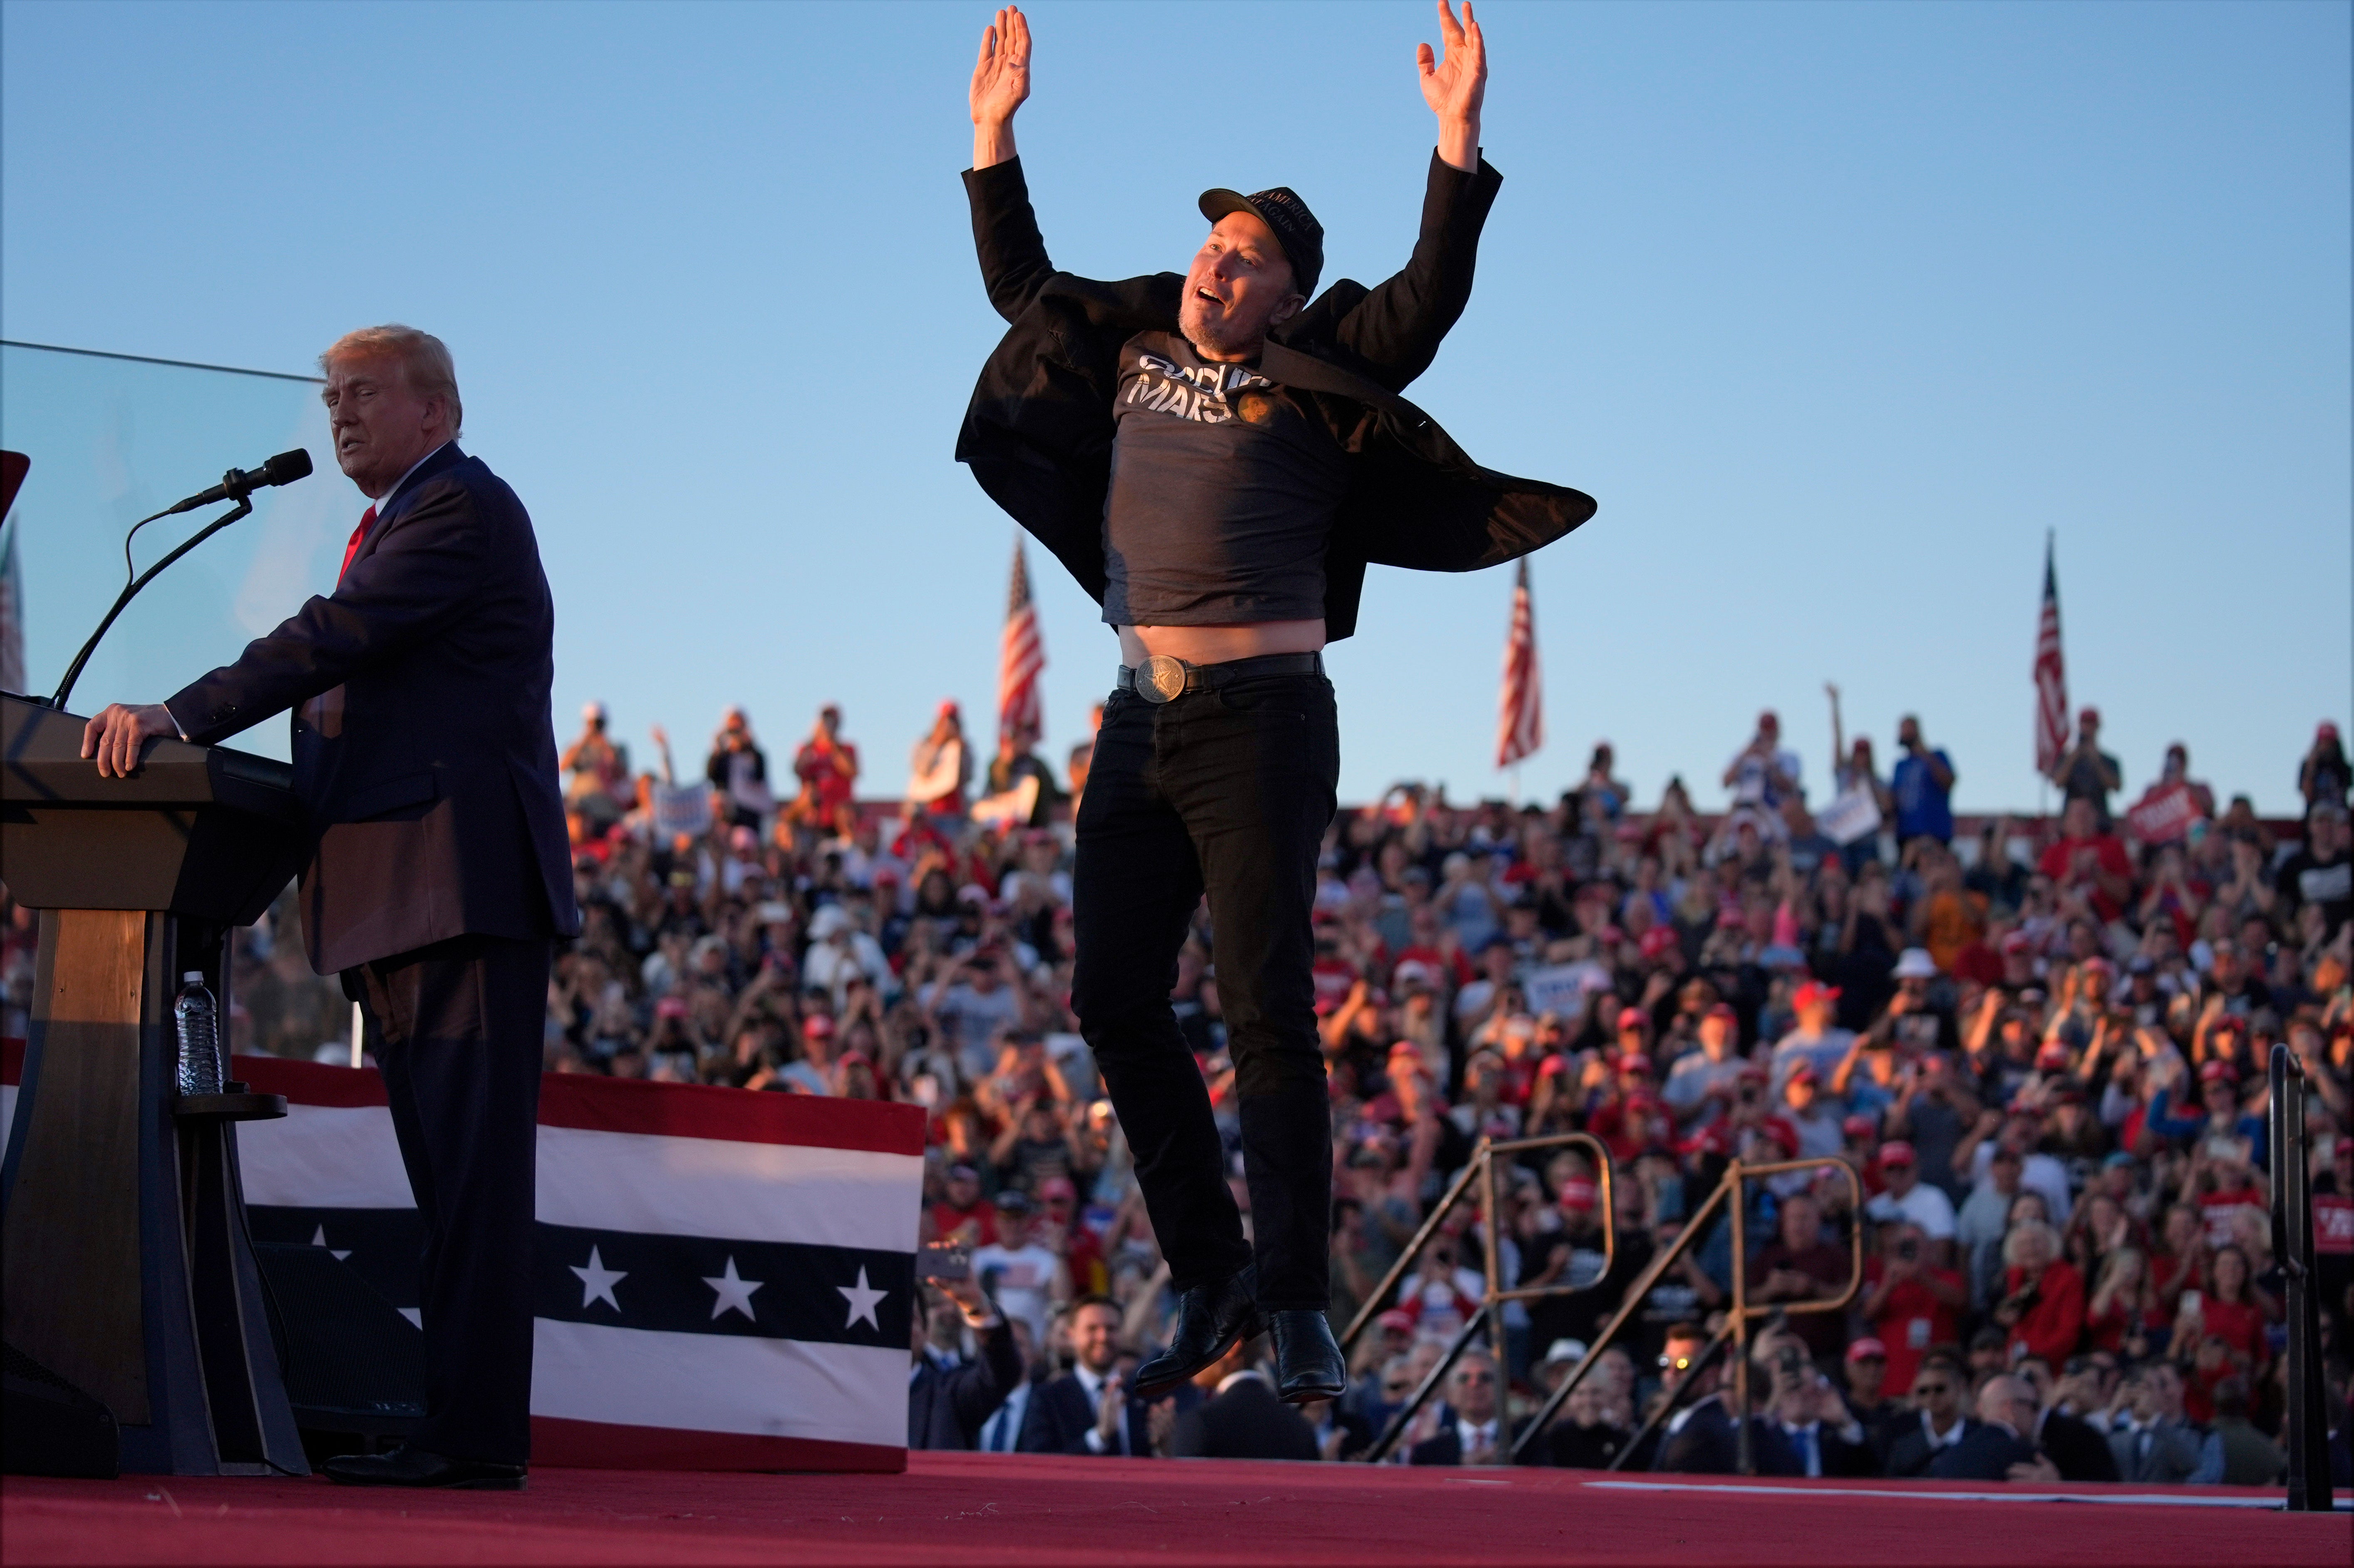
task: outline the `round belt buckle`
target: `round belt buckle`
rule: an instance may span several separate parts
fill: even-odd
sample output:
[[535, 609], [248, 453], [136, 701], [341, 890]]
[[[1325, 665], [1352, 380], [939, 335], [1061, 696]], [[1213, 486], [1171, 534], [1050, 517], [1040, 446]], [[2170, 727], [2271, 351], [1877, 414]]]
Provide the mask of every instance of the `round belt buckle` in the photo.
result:
[[1149, 700], [1157, 704], [1169, 702], [1184, 694], [1187, 673], [1184, 662], [1172, 655], [1155, 654], [1148, 657], [1138, 672], [1137, 690]]

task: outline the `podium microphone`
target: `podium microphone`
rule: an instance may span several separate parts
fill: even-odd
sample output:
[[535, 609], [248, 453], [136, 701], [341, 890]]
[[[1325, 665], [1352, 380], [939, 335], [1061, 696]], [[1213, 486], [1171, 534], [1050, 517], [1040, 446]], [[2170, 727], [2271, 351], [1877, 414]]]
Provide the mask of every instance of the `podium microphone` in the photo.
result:
[[286, 484], [312, 474], [313, 463], [306, 450], [297, 449], [269, 458], [260, 469], [250, 471], [229, 469], [221, 483], [189, 497], [135, 524], [125, 536], [126, 576], [133, 572], [130, 548], [136, 533], [150, 522], [225, 500], [236, 502], [235, 509], [206, 525], [142, 574], [130, 577], [124, 589], [72, 662], [48, 706], [61, 712], [76, 682], [97, 646], [131, 599], [158, 574], [221, 529], [251, 514], [250, 493], [256, 489]]
[[175, 503], [141, 523], [186, 512], [225, 500], [243, 503], [253, 489], [287, 484], [313, 473], [313, 461], [306, 450], [297, 449], [271, 457], [257, 471], [228, 470], [221, 483]]

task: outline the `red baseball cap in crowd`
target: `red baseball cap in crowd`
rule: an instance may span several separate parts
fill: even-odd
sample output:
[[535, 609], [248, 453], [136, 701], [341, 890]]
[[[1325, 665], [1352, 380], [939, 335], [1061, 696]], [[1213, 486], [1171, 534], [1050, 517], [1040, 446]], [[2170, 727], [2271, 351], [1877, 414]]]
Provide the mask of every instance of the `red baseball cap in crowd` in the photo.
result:
[[1392, 1308], [1382, 1312], [1376, 1319], [1377, 1326], [1385, 1332], [1412, 1333], [1416, 1326], [1416, 1319], [1412, 1314], [1402, 1308]]
[[1738, 1020], [1737, 1011], [1729, 1003], [1720, 1001], [1712, 1005], [1703, 1015], [1704, 1018], [1717, 1018], [1737, 1025]]
[[1898, 1165], [1914, 1166], [1916, 1160], [1915, 1151], [1911, 1142], [1903, 1140], [1892, 1140], [1882, 1144], [1878, 1152], [1878, 1161], [1883, 1167]]
[[2063, 1070], [2069, 1065], [2070, 1053], [2064, 1043], [2055, 1040], [2046, 1042], [2038, 1049], [2034, 1065], [2040, 1070]]
[[2023, 955], [2032, 953], [2033, 941], [2031, 936], [2022, 929], [2014, 929], [2005, 934], [2001, 940], [2001, 951], [2004, 956]]
[[1041, 1202], [1073, 1201], [1076, 1196], [1076, 1191], [1073, 1182], [1066, 1178], [1057, 1176], [1049, 1178], [1040, 1182], [1035, 1192]]
[[1875, 1118], [1859, 1114], [1847, 1117], [1842, 1123], [1842, 1133], [1845, 1138], [1852, 1139], [1867, 1139], [1874, 1136], [1879, 1128]]
[[1617, 1060], [1617, 1067], [1619, 1072], [1643, 1075], [1648, 1076], [1652, 1071], [1652, 1065], [1648, 1055], [1640, 1052], [1628, 1052], [1619, 1055]]
[[2096, 707], [2088, 705], [2081, 709], [2079, 715], [2080, 724], [2089, 723], [2096, 726], [2102, 722], [2099, 711]]
[[1785, 1118], [1778, 1117], [1768, 1119], [1762, 1129], [1783, 1150], [1786, 1157], [1794, 1157], [1798, 1153], [1799, 1140], [1797, 1128]]
[[813, 1013], [802, 1022], [802, 1031], [805, 1035], [815, 1035], [822, 1038], [830, 1038], [835, 1033], [835, 1022], [831, 1016], [823, 1013]]
[[1654, 960], [1663, 956], [1678, 945], [1678, 937], [1673, 928], [1668, 926], [1654, 926], [1644, 933], [1639, 945], [1640, 956], [1647, 960]]
[[1882, 1340], [1875, 1337], [1864, 1336], [1857, 1339], [1850, 1343], [1845, 1352], [1845, 1360], [1850, 1362], [1871, 1359], [1888, 1360], [1887, 1347]]
[[1563, 1181], [1558, 1205], [1564, 1209], [1586, 1212], [1594, 1210], [1597, 1202], [1597, 1188], [1592, 1181], [1574, 1177]]
[[1642, 1008], [1631, 1005], [1623, 1008], [1617, 1015], [1616, 1022], [1617, 1031], [1623, 1033], [1631, 1030], [1647, 1030], [1650, 1023], [1649, 1014]]
[[2232, 1064], [2219, 1059], [2207, 1062], [2200, 1067], [2199, 1077], [2202, 1084], [2219, 1082], [2236, 1084], [2238, 1075]]
[[2112, 961], [2105, 957], [2096, 955], [2084, 960], [2081, 969], [2087, 972], [2097, 972], [2105, 976], [2113, 978], [2115, 972], [2115, 968]]
[[2316, 733], [2317, 741], [2337, 740], [2339, 736], [2338, 728], [2333, 721], [2323, 720], [2318, 724]]
[[1800, 1058], [1791, 1067], [1785, 1080], [1785, 1084], [1802, 1081], [1813, 1084], [1819, 1080], [1819, 1071], [1810, 1060]]
[[1677, 1146], [1678, 1152], [1688, 1157], [1694, 1154], [1712, 1153], [1729, 1156], [1733, 1151], [1732, 1136], [1722, 1122], [1712, 1122], [1690, 1135]]
[[1792, 1007], [1798, 1009], [1836, 1001], [1841, 995], [1841, 989], [1810, 979], [1797, 987], [1792, 997]]

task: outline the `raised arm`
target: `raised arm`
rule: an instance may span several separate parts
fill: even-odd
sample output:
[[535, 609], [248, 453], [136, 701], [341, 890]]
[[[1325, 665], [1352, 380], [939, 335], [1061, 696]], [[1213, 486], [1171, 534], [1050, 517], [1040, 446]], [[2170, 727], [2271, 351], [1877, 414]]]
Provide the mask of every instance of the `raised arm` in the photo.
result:
[[1311, 310], [1288, 336], [1299, 341], [1326, 335], [1356, 362], [1353, 367], [1391, 390], [1402, 389], [1424, 371], [1469, 300], [1478, 238], [1501, 177], [1479, 157], [1480, 117], [1487, 71], [1483, 36], [1468, 0], [1458, 25], [1446, 0], [1438, 0], [1445, 55], [1437, 58], [1427, 43], [1416, 48], [1423, 97], [1438, 119], [1438, 150], [1430, 168], [1420, 229], [1413, 255], [1404, 269], [1355, 302], [1340, 302], [1345, 312], [1336, 323], [1319, 322]]
[[1017, 7], [998, 9], [993, 22], [984, 32], [970, 90], [970, 106], [974, 127], [973, 168], [977, 171], [1012, 161], [1017, 154], [1013, 127], [1013, 116], [1029, 94], [1029, 64], [1031, 39], [1028, 22]]
[[1447, 0], [1437, 0], [1445, 55], [1437, 60], [1428, 43], [1417, 45], [1417, 62], [1423, 96], [1439, 121], [1438, 155], [1444, 162], [1466, 174], [1477, 173], [1479, 158], [1479, 127], [1487, 70], [1483, 37], [1473, 14], [1471, 0], [1464, 0], [1462, 23], [1458, 25]]
[[1016, 8], [1001, 9], [983, 35], [969, 96], [974, 132], [973, 166], [965, 175], [978, 257], [991, 305], [1009, 322], [1017, 318], [1055, 270], [1040, 236], [1017, 154], [1013, 125], [1013, 115], [1029, 93], [1030, 30], [1026, 18]]

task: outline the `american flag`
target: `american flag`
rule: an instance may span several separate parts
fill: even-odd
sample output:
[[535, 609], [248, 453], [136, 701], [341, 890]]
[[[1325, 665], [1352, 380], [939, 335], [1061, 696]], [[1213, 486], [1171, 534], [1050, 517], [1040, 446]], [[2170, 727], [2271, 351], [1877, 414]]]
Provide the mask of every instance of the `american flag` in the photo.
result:
[[17, 552], [16, 529], [6, 524], [12, 503], [29, 466], [29, 460], [19, 452], [0, 452], [0, 690], [20, 694], [30, 691], [25, 660], [22, 583]]
[[2068, 736], [2066, 685], [2052, 539], [2048, 534], [2046, 569], [2032, 672], [2037, 695], [2036, 726], [2036, 761], [2039, 773], [2048, 775], [2063, 755]]
[[1028, 751], [1038, 740], [1042, 727], [1038, 677], [1044, 664], [1042, 637], [1032, 599], [1023, 547], [1016, 536], [1007, 616], [1002, 637], [999, 683], [999, 727], [1001, 738], [1011, 736], [1019, 750]]
[[1541, 679], [1535, 639], [1528, 564], [1524, 557], [1519, 564], [1513, 593], [1511, 625], [1503, 658], [1499, 712], [1497, 768], [1506, 768], [1534, 753], [1543, 744]]

